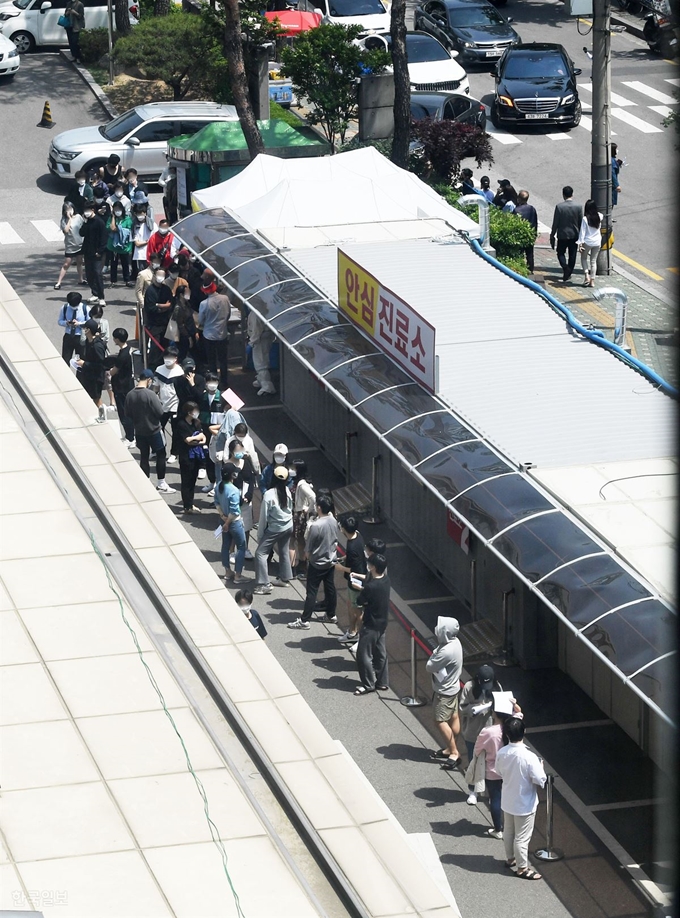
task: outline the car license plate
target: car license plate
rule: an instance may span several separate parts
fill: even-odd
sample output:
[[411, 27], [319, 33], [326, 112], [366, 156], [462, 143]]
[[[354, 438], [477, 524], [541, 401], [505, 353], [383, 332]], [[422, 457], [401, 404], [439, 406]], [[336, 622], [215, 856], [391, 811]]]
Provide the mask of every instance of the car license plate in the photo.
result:
[[499, 50], [490, 50], [492, 51], [487, 51], [486, 50], [485, 55], [487, 58], [492, 57], [499, 57], [501, 53]]
[[529, 114], [526, 114], [525, 117], [527, 120], [531, 120], [546, 119], [549, 117], [549, 113], [533, 113]]

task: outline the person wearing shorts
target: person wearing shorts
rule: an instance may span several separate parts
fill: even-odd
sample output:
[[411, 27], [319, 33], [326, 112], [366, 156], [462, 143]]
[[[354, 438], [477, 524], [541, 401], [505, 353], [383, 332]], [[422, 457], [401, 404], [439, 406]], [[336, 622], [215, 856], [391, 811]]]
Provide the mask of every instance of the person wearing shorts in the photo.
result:
[[444, 743], [442, 748], [433, 752], [432, 757], [442, 762], [442, 767], [451, 769], [459, 766], [461, 758], [456, 745], [456, 738], [460, 731], [459, 704], [460, 678], [463, 662], [462, 646], [458, 638], [459, 624], [457, 619], [439, 616], [434, 632], [439, 644], [427, 662], [426, 669], [431, 674], [434, 694], [433, 705], [434, 719]]

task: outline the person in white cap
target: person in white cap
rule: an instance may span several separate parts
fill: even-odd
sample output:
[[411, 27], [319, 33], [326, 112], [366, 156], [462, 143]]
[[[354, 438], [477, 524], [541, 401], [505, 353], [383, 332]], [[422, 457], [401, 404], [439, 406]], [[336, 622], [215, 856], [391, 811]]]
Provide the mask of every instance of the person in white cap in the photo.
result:
[[[272, 462], [265, 466], [260, 477], [259, 488], [263, 496], [272, 485], [274, 470], [280, 466], [287, 466], [288, 447], [283, 443], [279, 443], [274, 447]], [[288, 486], [290, 487], [292, 483], [289, 479], [287, 474]]]
[[[293, 500], [288, 487], [288, 470], [285, 465], [278, 465], [273, 472], [272, 486], [265, 492], [261, 505], [258, 533], [259, 544], [255, 554], [256, 579], [257, 583], [253, 593], [260, 594], [268, 594], [272, 592], [272, 586], [285, 587], [293, 580], [289, 554], [289, 547], [293, 529]], [[279, 577], [272, 582], [268, 579], [267, 560], [274, 547], [278, 549], [279, 561]]]

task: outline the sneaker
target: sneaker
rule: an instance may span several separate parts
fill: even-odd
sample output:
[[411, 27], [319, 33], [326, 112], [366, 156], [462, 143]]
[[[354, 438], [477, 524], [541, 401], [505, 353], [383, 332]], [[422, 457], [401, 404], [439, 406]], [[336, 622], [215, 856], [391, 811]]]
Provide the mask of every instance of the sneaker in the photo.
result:
[[205, 479], [207, 474], [205, 468], [201, 468], [198, 472], [197, 478], [200, 479]]
[[269, 583], [265, 585], [260, 585], [256, 586], [253, 590], [254, 594], [263, 595], [270, 595], [272, 591], [272, 587]]
[[99, 298], [96, 296], [92, 296], [86, 301], [92, 305], [97, 305], [99, 302]]
[[108, 288], [115, 288], [118, 286], [116, 282], [110, 282], [108, 286], [110, 287]]
[[230, 555], [230, 562], [231, 564], [235, 564], [236, 557], [234, 552], [231, 554]]
[[321, 619], [323, 623], [337, 624], [338, 621], [337, 616], [330, 616], [326, 615]]
[[130, 288], [135, 287], [135, 283], [131, 281], [125, 281], [125, 286], [126, 288]]
[[357, 634], [346, 631], [343, 635], [338, 638], [339, 642], [344, 643], [348, 643], [352, 644], [356, 642], [357, 638]]
[[499, 830], [495, 830], [493, 827], [487, 830], [486, 835], [490, 837], [495, 839], [502, 840], [504, 834]]
[[214, 486], [210, 483], [208, 483], [201, 488], [202, 493], [208, 494], [213, 488]]
[[277, 578], [272, 581], [272, 585], [281, 588], [290, 586], [290, 581], [286, 580], [282, 580]]
[[89, 285], [87, 281], [86, 280], [82, 280], [79, 282], [81, 287], [89, 287]]
[[473, 806], [477, 805], [478, 800], [477, 799], [477, 795], [473, 792], [468, 795], [466, 802], [467, 804]]
[[134, 439], [130, 441], [126, 441], [127, 445], [127, 448], [130, 450], [134, 448], [136, 448], [136, 440]]
[[184, 514], [197, 514], [202, 513], [200, 509], [194, 506], [187, 508], [183, 508], [181, 512]]
[[177, 457], [173, 455], [170, 455], [167, 460], [167, 463], [172, 464], [177, 462]]
[[232, 582], [236, 585], [240, 585], [245, 584], [252, 583], [252, 578], [245, 577], [241, 574], [242, 575], [235, 575]]
[[106, 307], [106, 303], [104, 299], [100, 299], [99, 302], [99, 306], [104, 307]]
[[110, 267], [106, 265], [102, 268], [102, 274], [105, 274], [109, 273], [110, 269]]
[[215, 495], [215, 489], [214, 484], [209, 491], [207, 493], [207, 497], [214, 497]]
[[53, 289], [57, 290], [61, 289], [61, 285], [60, 283], [56, 283], [53, 285]]
[[351, 652], [356, 653], [358, 649], [359, 643], [357, 640], [353, 645], [349, 648]]
[[287, 623], [287, 628], [297, 630], [310, 630], [310, 622], [304, 622], [299, 618], [293, 622]]
[[253, 560], [254, 558], [253, 554], [248, 550], [246, 550], [244, 558], [246, 559], [244, 560]]
[[165, 480], [163, 480], [158, 482], [157, 487], [157, 491], [164, 493], [176, 493], [176, 489], [169, 486]]
[[252, 384], [254, 388], [260, 389], [260, 382], [256, 379], [255, 379]]

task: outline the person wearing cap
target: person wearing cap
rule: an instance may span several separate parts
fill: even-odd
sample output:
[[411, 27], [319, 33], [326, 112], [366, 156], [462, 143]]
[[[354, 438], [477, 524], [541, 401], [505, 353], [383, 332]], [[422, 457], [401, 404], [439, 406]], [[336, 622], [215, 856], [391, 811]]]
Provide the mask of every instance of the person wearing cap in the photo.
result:
[[143, 369], [134, 389], [129, 392], [125, 399], [125, 413], [132, 423], [136, 445], [140, 452], [140, 467], [146, 476], [150, 478], [150, 468], [149, 459], [151, 450], [155, 453], [157, 482], [157, 490], [163, 493], [175, 493], [175, 489], [170, 487], [165, 480], [166, 468], [166, 449], [165, 440], [161, 427], [161, 420], [163, 416], [163, 407], [157, 394], [149, 388], [154, 378], [154, 372], [150, 369]]
[[456, 618], [439, 616], [435, 630], [438, 645], [426, 663], [426, 670], [431, 674], [434, 696], [433, 706], [435, 723], [444, 741], [444, 747], [434, 752], [431, 758], [441, 762], [443, 768], [452, 769], [461, 765], [461, 758], [456, 745], [456, 739], [460, 729], [460, 723], [458, 706], [460, 689], [460, 679], [463, 663], [462, 647], [458, 635], [460, 628]]
[[[242, 491], [235, 483], [241, 471], [233, 462], [228, 462], [223, 465], [220, 481], [215, 487], [214, 500], [219, 513], [222, 526], [221, 561], [225, 572], [225, 581], [237, 584], [248, 583], [250, 579], [242, 576], [247, 544], [241, 507], [242, 501]], [[233, 544], [235, 548], [234, 572], [231, 568], [230, 555]]]
[[[305, 541], [305, 557], [308, 562], [306, 580], [306, 594], [302, 616], [287, 625], [288, 629], [309, 629], [320, 585], [323, 583], [326, 603], [326, 613], [324, 621], [335, 624], [337, 620], [336, 614], [337, 598], [335, 583], [335, 567], [340, 532], [337, 521], [331, 513], [331, 504], [328, 497], [322, 495], [316, 497], [316, 510], [317, 516], [308, 526]], [[278, 468], [273, 472], [276, 475]]]
[[480, 177], [480, 188], [478, 191], [478, 193], [485, 197], [490, 203], [494, 202], [493, 201], [495, 196], [493, 191], [490, 186], [490, 179], [487, 175]]
[[100, 334], [100, 326], [95, 319], [89, 318], [82, 325], [86, 340], [82, 357], [76, 360], [78, 368], [76, 375], [82, 386], [98, 408], [98, 422], [102, 423], [106, 421], [105, 409], [102, 403], [101, 396], [105, 375], [106, 344]]
[[264, 495], [272, 483], [272, 478], [274, 470], [279, 466], [287, 464], [288, 448], [285, 443], [280, 443], [275, 446], [273, 453], [272, 462], [266, 465], [262, 470], [259, 485], [260, 492]]
[[474, 757], [485, 754], [485, 773], [484, 778], [492, 821], [492, 827], [485, 831], [487, 835], [496, 839], [502, 839], [503, 821], [501, 805], [502, 779], [495, 769], [496, 757], [503, 744], [502, 735], [502, 724], [519, 708], [511, 697], [509, 692], [493, 692], [492, 723], [481, 730], [474, 746], [473, 753]]
[[108, 194], [112, 194], [116, 183], [123, 180], [123, 171], [120, 158], [117, 154], [110, 154], [106, 162], [99, 170], [99, 179], [108, 187]]
[[[289, 472], [285, 465], [278, 465], [273, 472], [272, 486], [265, 493], [261, 503], [258, 534], [258, 545], [255, 555], [256, 578], [257, 584], [253, 592], [260, 594], [268, 594], [272, 592], [272, 586], [282, 587], [287, 586], [292, 579], [292, 571], [289, 553], [290, 541], [293, 530], [293, 502], [288, 485]], [[276, 546], [279, 558], [279, 577], [271, 583], [269, 580], [267, 562], [269, 555]]]
[[86, 202], [83, 212], [83, 222], [80, 229], [80, 234], [82, 238], [82, 251], [84, 263], [85, 275], [92, 294], [89, 303], [105, 304], [104, 284], [103, 279], [104, 258], [108, 241], [108, 233], [105, 222], [96, 212], [94, 203]]
[[[473, 760], [475, 742], [481, 730], [492, 724], [493, 698], [493, 693], [502, 691], [500, 684], [496, 681], [494, 669], [491, 665], [485, 664], [480, 666], [473, 678], [466, 682], [460, 694], [459, 703], [459, 711], [462, 718], [462, 730], [469, 761]], [[468, 784], [469, 795], [466, 802], [470, 805], [476, 805], [477, 799], [473, 784]]]
[[161, 266], [166, 272], [172, 263], [179, 248], [179, 243], [175, 235], [171, 232], [169, 223], [167, 219], [163, 219], [159, 221], [157, 231], [150, 236], [147, 246], [147, 257], [150, 262], [154, 254], [160, 257]]
[[231, 304], [222, 284], [209, 271], [205, 271], [202, 277], [201, 290], [205, 297], [200, 304], [197, 325], [200, 330], [205, 349], [207, 366], [211, 371], [219, 374], [221, 389], [226, 389], [228, 384], [228, 355], [229, 333], [228, 323], [231, 312]]
[[528, 850], [533, 831], [538, 799], [537, 788], [545, 785], [547, 779], [542, 761], [524, 743], [525, 727], [523, 719], [510, 716], [503, 725], [503, 746], [496, 755], [495, 769], [502, 779], [501, 805], [504, 816], [503, 840], [505, 846], [506, 866], [517, 873], [518, 877], [529, 880], [539, 880], [543, 877], [531, 868], [528, 861]]
[[499, 189], [493, 200], [493, 204], [501, 209], [505, 212], [514, 212], [517, 201], [517, 193], [509, 180], [505, 179], [498, 180]]

